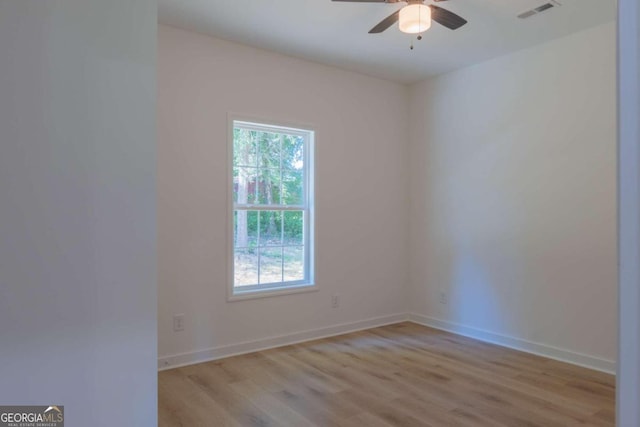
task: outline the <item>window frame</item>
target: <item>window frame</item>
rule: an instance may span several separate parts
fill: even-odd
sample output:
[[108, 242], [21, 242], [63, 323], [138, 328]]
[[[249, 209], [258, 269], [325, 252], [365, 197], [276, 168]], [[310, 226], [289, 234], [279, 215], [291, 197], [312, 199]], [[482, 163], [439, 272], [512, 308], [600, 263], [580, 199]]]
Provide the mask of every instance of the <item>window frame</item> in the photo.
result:
[[[234, 301], [297, 293], [317, 291], [318, 287], [315, 281], [315, 235], [314, 231], [315, 217], [315, 140], [317, 136], [317, 132], [313, 126], [297, 124], [275, 120], [228, 113], [227, 146], [227, 225], [227, 301]], [[304, 184], [304, 199], [302, 205], [289, 206], [281, 204], [276, 205], [248, 204], [243, 206], [249, 211], [302, 211], [304, 219], [303, 241], [304, 249], [304, 270], [305, 276], [303, 280], [276, 283], [267, 285], [251, 285], [236, 287], [234, 283], [235, 273], [234, 214], [237, 207], [234, 201], [234, 130], [237, 124], [241, 124], [243, 128], [253, 130], [294, 135], [304, 138], [303, 178]]]

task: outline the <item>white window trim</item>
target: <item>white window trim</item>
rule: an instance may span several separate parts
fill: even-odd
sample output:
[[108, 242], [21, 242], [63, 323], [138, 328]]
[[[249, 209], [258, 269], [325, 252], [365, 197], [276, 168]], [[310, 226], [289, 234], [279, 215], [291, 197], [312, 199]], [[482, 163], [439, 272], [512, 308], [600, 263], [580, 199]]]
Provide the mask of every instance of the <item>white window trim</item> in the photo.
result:
[[[318, 291], [315, 272], [315, 166], [316, 160], [315, 141], [317, 137], [317, 131], [314, 126], [250, 116], [228, 113], [227, 118], [227, 220], [226, 225], [227, 233], [227, 298], [229, 302], [283, 295]], [[283, 128], [289, 132], [304, 136], [311, 135], [306, 142], [305, 153], [305, 198], [306, 213], [305, 230], [305, 235], [309, 240], [304, 242], [308, 249], [305, 259], [305, 273], [307, 277], [303, 281], [289, 282], [285, 285], [279, 284], [240, 291], [234, 287], [234, 256], [233, 221], [234, 208], [233, 193], [233, 131], [235, 122], [244, 122], [267, 131], [282, 130]], [[266, 206], [254, 205], [251, 207], [266, 208]]]

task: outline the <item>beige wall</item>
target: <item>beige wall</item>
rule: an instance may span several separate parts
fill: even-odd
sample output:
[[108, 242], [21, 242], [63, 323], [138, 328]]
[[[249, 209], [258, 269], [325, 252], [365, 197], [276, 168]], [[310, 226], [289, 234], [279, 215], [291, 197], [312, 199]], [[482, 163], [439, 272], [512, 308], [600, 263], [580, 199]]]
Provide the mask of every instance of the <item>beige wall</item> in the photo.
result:
[[619, 0], [618, 5], [618, 68], [619, 84], [618, 88], [619, 124], [619, 244], [620, 270], [619, 316], [620, 336], [617, 378], [617, 421], [619, 426], [633, 426], [640, 425], [640, 334], [640, 124], [638, 120], [640, 113], [640, 6], [636, 0]]
[[[405, 312], [408, 204], [407, 182], [408, 106], [405, 86], [228, 42], [161, 25], [159, 35], [158, 87], [159, 159], [158, 173], [159, 269], [159, 353], [161, 358], [182, 353], [204, 352], [164, 360], [179, 363], [226, 353], [228, 346], [270, 338]], [[226, 301], [227, 223], [227, 112], [311, 125], [316, 129], [316, 281], [321, 289], [317, 292], [235, 302]], [[185, 332], [172, 332], [172, 315], [185, 313]], [[340, 294], [340, 309], [331, 309], [331, 294]]]
[[[542, 349], [588, 355], [593, 359], [584, 361], [611, 370], [616, 356], [616, 122], [615, 110], [615, 25], [611, 23], [425, 81], [411, 88], [411, 281], [409, 299], [411, 312], [440, 320], [471, 333], [504, 335], [522, 343], [540, 344]], [[448, 304], [440, 303], [440, 292], [446, 293]]]
[[154, 0], [22, 0], [0, 2], [0, 213], [0, 401], [2, 405], [64, 405], [67, 426], [156, 426], [157, 420], [156, 210], [156, 133], [155, 119], [157, 18]]
[[[607, 370], [613, 369], [616, 352], [616, 240], [614, 24], [606, 24], [568, 37], [444, 75], [408, 87], [168, 27], [159, 28], [159, 354], [169, 366], [242, 351], [341, 330], [342, 326], [409, 312], [424, 320], [464, 333]], [[315, 125], [317, 133], [317, 276], [320, 292], [228, 303], [226, 299], [226, 176], [227, 112]], [[186, 331], [172, 332], [172, 315], [185, 313]], [[340, 294], [341, 308], [331, 309], [330, 295]], [[447, 304], [440, 303], [440, 293], [446, 293]]]

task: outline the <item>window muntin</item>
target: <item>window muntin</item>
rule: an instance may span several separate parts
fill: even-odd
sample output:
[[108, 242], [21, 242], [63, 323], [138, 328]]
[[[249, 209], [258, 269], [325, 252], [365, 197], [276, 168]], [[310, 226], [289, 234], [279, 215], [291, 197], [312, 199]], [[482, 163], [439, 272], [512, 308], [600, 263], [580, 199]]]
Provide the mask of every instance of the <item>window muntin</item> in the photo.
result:
[[232, 295], [244, 295], [267, 291], [307, 287], [313, 285], [312, 232], [313, 213], [311, 208], [313, 193], [312, 157], [313, 131], [234, 120], [232, 124], [232, 168], [233, 234]]

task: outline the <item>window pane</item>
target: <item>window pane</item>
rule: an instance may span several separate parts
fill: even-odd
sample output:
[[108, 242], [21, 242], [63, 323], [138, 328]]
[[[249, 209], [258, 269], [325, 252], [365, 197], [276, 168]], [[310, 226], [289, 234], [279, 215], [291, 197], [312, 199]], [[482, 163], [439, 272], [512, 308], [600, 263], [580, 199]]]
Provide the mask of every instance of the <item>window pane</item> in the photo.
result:
[[281, 188], [280, 184], [281, 180], [280, 169], [259, 169], [258, 174], [258, 203], [268, 205], [277, 204], [281, 204], [280, 194]]
[[234, 167], [233, 173], [234, 189], [233, 187], [234, 195], [234, 202], [240, 204], [251, 204], [256, 203], [256, 191], [257, 187], [256, 183], [257, 177], [257, 168], [239, 167]]
[[304, 230], [304, 218], [303, 211], [286, 211], [284, 214], [284, 245], [301, 245], [305, 242], [303, 240]]
[[304, 180], [303, 182], [304, 175], [302, 170], [283, 170], [283, 177], [282, 204], [289, 205], [302, 205], [304, 200], [303, 196]]
[[260, 211], [260, 246], [282, 246], [282, 212], [278, 211]]
[[258, 211], [235, 210], [234, 213], [234, 246], [237, 248], [255, 248], [258, 244]]
[[304, 165], [303, 161], [304, 157], [304, 140], [302, 137], [293, 135], [282, 135], [282, 168], [301, 170]]
[[234, 128], [234, 136], [233, 151], [234, 157], [233, 161], [234, 166], [247, 166], [256, 167], [257, 163], [256, 142], [253, 134], [256, 133], [244, 129]]
[[281, 246], [276, 248], [266, 248], [260, 249], [260, 284], [278, 283], [282, 281], [282, 250]]
[[304, 280], [304, 249], [301, 245], [297, 247], [283, 247], [283, 263], [284, 267], [283, 271], [284, 277], [284, 281], [297, 281]]
[[236, 249], [234, 255], [234, 286], [241, 286], [254, 285], [258, 283], [258, 258], [256, 249]]
[[281, 143], [279, 134], [263, 132], [257, 132], [256, 137], [258, 142], [259, 152], [258, 166], [262, 168], [280, 168], [280, 163]]

